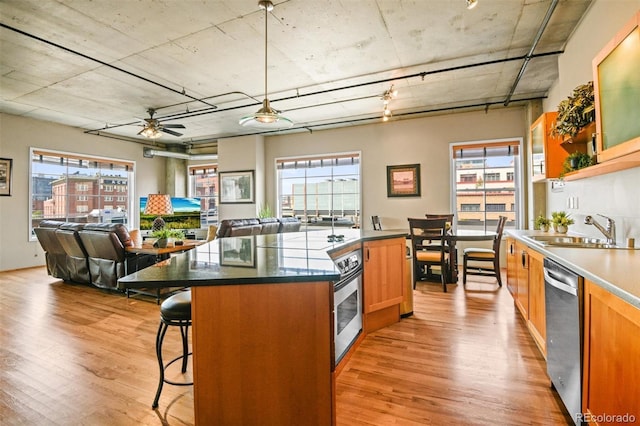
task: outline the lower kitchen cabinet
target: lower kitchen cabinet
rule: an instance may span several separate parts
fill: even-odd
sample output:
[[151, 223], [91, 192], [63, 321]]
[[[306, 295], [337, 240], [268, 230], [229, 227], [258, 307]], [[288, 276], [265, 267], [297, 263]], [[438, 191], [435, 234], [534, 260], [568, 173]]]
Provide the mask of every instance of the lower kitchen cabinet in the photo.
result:
[[371, 332], [399, 321], [400, 317], [400, 307], [403, 300], [403, 280], [404, 276], [406, 245], [404, 238], [392, 238], [364, 242], [363, 246], [364, 268], [363, 287], [364, 299], [364, 328], [366, 333]]
[[633, 424], [640, 421], [640, 310], [585, 278], [584, 316], [583, 411], [591, 418], [582, 419], [599, 424]]
[[525, 320], [528, 320], [529, 298], [528, 290], [529, 292], [529, 259], [526, 245], [516, 242], [516, 270], [517, 288], [515, 300], [516, 306], [519, 310]]
[[531, 334], [542, 353], [546, 358], [546, 324], [543, 262], [545, 258], [542, 254], [522, 243], [508, 237], [507, 242], [507, 283], [509, 290], [514, 298], [515, 304], [524, 319]]
[[507, 256], [507, 287], [512, 296], [515, 300], [517, 296], [517, 265], [518, 259], [515, 239], [511, 237], [506, 238]]
[[529, 303], [529, 307], [528, 311], [529, 315], [527, 324], [531, 334], [542, 353], [546, 358], [546, 324], [545, 301], [544, 264], [544, 256], [540, 253], [534, 250], [528, 249], [529, 264], [528, 287]]

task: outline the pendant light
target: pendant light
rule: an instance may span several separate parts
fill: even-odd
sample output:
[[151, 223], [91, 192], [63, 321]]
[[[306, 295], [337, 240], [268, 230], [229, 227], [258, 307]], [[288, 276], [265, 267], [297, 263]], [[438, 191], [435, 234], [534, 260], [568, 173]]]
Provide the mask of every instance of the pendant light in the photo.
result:
[[282, 129], [291, 127], [293, 123], [291, 120], [279, 114], [279, 112], [271, 108], [268, 97], [267, 82], [267, 26], [268, 14], [274, 7], [271, 0], [260, 0], [258, 3], [259, 8], [264, 9], [265, 13], [265, 38], [264, 79], [265, 95], [262, 106], [256, 113], [242, 118], [239, 122], [242, 126], [263, 128], [267, 127], [271, 129]]

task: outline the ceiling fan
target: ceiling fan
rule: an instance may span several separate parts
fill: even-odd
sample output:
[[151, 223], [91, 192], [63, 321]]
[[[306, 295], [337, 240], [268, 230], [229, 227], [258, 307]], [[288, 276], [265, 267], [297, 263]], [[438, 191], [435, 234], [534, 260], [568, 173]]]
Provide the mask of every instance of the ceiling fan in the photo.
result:
[[186, 127], [181, 124], [161, 124], [158, 120], [153, 118], [156, 109], [150, 108], [147, 111], [151, 117], [144, 119], [144, 124], [142, 124], [143, 128], [138, 134], [151, 139], [155, 139], [161, 137], [163, 132], [177, 137], [182, 136], [182, 133], [177, 132], [169, 129], [174, 128], [184, 129]]

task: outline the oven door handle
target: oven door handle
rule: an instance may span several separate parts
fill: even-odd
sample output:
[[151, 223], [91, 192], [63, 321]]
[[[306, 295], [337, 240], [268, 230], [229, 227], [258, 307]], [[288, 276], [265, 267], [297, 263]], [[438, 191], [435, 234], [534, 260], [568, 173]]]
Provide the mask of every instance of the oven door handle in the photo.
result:
[[362, 268], [363, 267], [359, 266], [348, 274], [335, 283], [334, 287], [334, 291], [338, 291], [339, 290], [351, 282], [357, 276], [362, 275]]

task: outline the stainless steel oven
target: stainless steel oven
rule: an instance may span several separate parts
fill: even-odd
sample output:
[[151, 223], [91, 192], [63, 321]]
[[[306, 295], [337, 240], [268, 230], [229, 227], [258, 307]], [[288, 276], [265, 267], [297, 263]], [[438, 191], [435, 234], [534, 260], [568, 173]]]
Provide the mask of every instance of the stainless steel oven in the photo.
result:
[[334, 259], [336, 265], [340, 271], [341, 277], [339, 281], [334, 284], [334, 340], [335, 348], [334, 367], [336, 366], [356, 340], [362, 329], [362, 257], [361, 250], [357, 249], [349, 252]]

